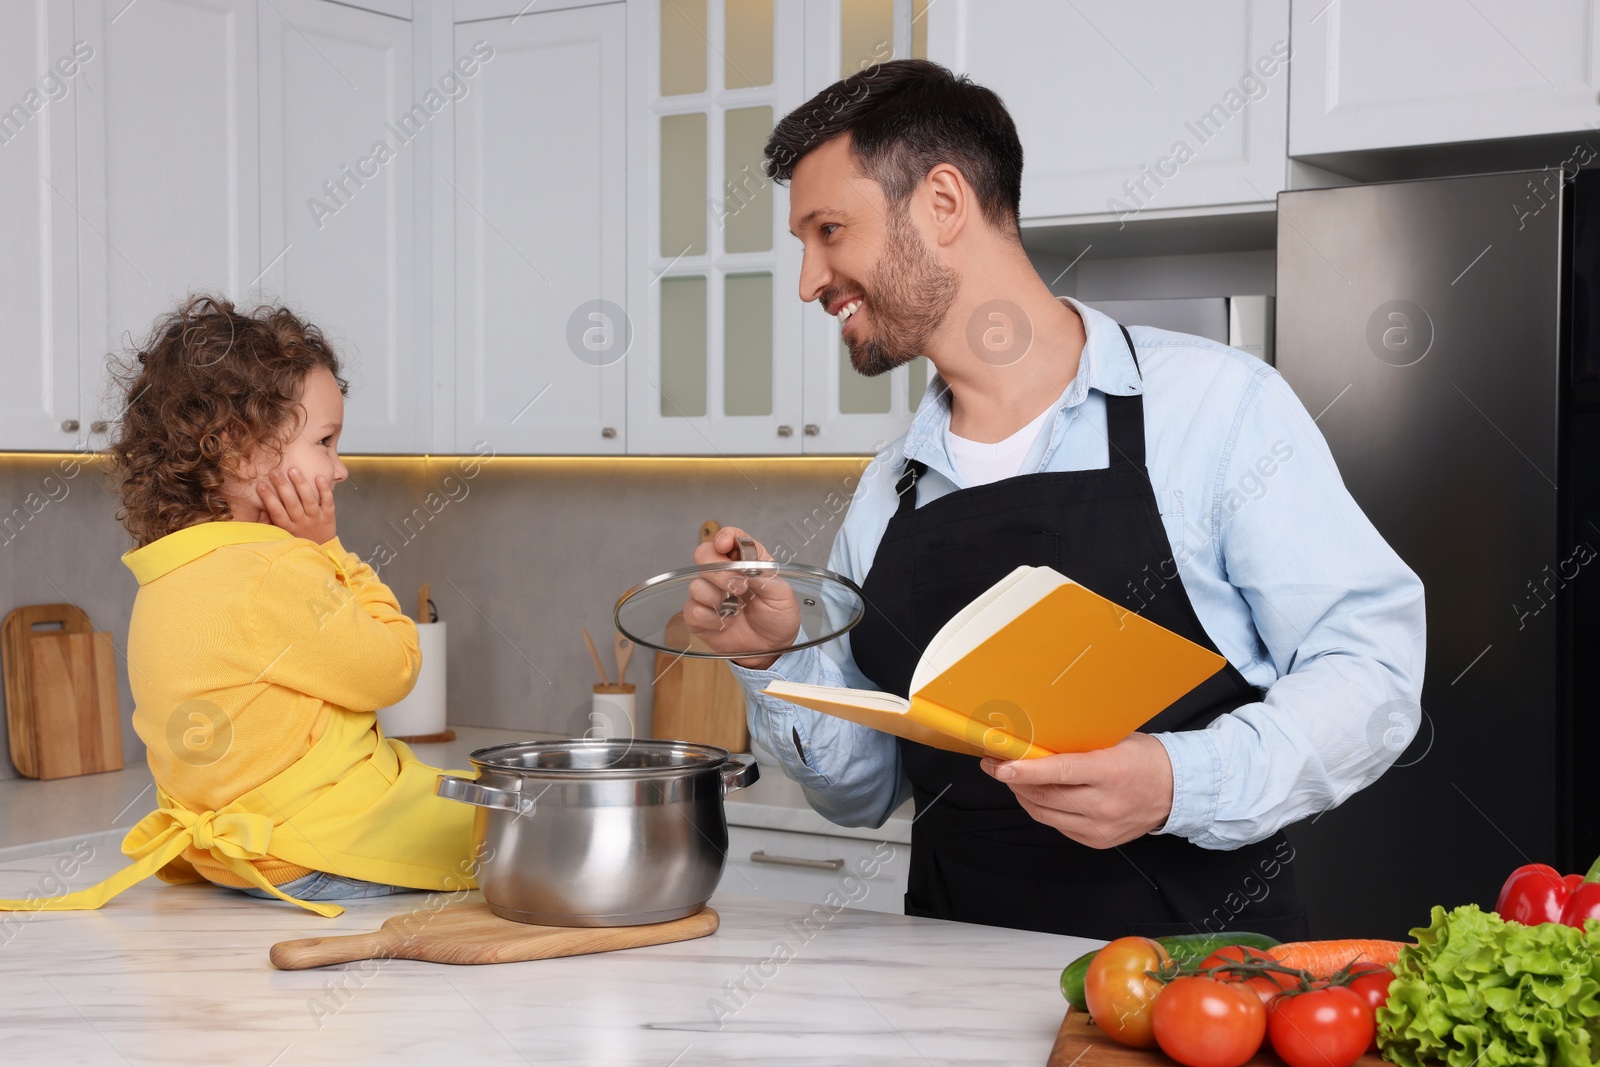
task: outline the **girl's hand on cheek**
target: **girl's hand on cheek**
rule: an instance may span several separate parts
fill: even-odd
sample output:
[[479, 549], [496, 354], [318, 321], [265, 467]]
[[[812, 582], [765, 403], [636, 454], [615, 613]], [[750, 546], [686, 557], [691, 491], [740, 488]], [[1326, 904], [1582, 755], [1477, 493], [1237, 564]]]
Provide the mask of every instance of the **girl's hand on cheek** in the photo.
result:
[[335, 512], [331, 485], [326, 477], [318, 474], [313, 485], [297, 468], [290, 468], [286, 477], [283, 471], [274, 471], [256, 485], [257, 495], [267, 513], [268, 521], [298, 537], [309, 539], [320, 545], [336, 537]]

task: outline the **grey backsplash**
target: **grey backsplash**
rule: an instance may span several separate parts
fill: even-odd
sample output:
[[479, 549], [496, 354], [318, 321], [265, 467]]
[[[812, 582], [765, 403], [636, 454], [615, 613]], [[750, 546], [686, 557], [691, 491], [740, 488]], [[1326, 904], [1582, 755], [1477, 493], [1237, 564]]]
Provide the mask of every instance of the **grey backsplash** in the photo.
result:
[[[578, 629], [588, 626], [610, 667], [611, 610], [618, 595], [638, 580], [691, 563], [699, 526], [707, 519], [747, 528], [770, 549], [782, 544], [796, 561], [824, 566], [863, 458], [792, 460], [740, 459], [531, 460], [517, 457], [389, 459], [347, 458], [352, 478], [337, 493], [340, 540], [377, 567], [408, 615], [414, 613], [419, 585], [427, 580], [441, 620], [448, 623], [448, 719], [452, 724], [576, 734], [586, 728], [590, 689], [598, 680]], [[23, 604], [69, 601], [84, 609], [99, 630], [112, 632], [117, 649], [125, 762], [142, 761], [144, 748], [130, 726], [133, 705], [123, 653], [137, 583], [119, 558], [133, 544], [115, 517], [116, 503], [97, 464], [75, 467], [59, 458], [0, 454], [0, 616]], [[637, 649], [627, 679], [638, 686], [639, 730], [648, 734], [653, 654]], [[0, 778], [16, 775], [7, 758], [0, 761]]]

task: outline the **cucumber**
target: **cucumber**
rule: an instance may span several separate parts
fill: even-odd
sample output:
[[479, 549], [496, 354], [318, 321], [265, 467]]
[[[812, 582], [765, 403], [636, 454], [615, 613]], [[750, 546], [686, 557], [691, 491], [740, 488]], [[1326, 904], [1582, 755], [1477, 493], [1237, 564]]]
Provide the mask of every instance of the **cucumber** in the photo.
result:
[[[1175, 935], [1155, 938], [1178, 964], [1185, 966], [1199, 963], [1218, 949], [1234, 945], [1263, 950], [1278, 946], [1281, 942], [1267, 935], [1249, 932], [1215, 934], [1203, 933]], [[1087, 1010], [1084, 994], [1086, 976], [1090, 965], [1099, 949], [1084, 954], [1067, 966], [1061, 974], [1060, 985], [1063, 995], [1072, 1007], [1080, 1011]]]

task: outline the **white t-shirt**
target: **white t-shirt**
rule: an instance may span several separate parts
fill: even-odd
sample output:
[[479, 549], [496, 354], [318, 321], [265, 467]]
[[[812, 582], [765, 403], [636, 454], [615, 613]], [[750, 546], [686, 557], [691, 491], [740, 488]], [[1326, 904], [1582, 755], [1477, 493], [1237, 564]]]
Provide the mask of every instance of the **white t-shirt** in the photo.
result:
[[994, 443], [980, 443], [958, 436], [946, 429], [946, 446], [949, 455], [967, 487], [983, 485], [1022, 474], [1022, 467], [1047, 420], [1057, 412], [1057, 407], [1052, 405], [1023, 427], [1002, 441]]

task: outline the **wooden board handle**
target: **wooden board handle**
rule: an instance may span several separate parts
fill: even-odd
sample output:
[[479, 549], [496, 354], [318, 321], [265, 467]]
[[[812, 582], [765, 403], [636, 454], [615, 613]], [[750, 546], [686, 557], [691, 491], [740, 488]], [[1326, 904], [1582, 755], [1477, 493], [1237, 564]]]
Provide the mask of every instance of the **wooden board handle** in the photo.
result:
[[[93, 632], [93, 626], [86, 614], [75, 605], [67, 603], [28, 605], [16, 609], [7, 616], [6, 622], [17, 629], [24, 638], [35, 634]], [[49, 626], [47, 630], [40, 630], [40, 626]]]
[[310, 938], [280, 942], [271, 947], [269, 957], [274, 967], [285, 970], [306, 969], [330, 965], [391, 956], [399, 945], [385, 929], [361, 934]]

